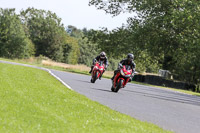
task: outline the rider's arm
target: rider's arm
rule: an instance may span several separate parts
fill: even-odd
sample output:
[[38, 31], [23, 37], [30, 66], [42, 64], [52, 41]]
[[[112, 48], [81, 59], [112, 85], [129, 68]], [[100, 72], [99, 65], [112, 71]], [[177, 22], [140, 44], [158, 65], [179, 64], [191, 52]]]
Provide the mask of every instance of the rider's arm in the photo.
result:
[[107, 68], [109, 64], [108, 65], [108, 60], [106, 56], [105, 61], [105, 68]]
[[121, 64], [123, 65], [125, 61], [126, 60], [121, 60], [120, 63]]
[[136, 72], [135, 71], [136, 65], [133, 61], [132, 63], [132, 73]]
[[95, 64], [95, 62], [99, 60], [99, 56], [95, 57], [93, 60], [93, 64]]
[[93, 62], [93, 66], [95, 64], [96, 60], [94, 57]]
[[125, 61], [125, 60], [121, 60], [119, 64], [118, 63], [118, 68], [119, 70], [122, 65], [124, 65]]

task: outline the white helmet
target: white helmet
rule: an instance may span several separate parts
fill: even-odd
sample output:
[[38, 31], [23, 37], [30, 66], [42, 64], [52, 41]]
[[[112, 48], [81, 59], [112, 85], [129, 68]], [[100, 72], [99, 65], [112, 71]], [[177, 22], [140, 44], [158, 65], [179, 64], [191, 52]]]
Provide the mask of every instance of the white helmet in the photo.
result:
[[105, 52], [101, 52], [100, 55], [100, 59], [105, 59], [106, 55], [106, 53]]

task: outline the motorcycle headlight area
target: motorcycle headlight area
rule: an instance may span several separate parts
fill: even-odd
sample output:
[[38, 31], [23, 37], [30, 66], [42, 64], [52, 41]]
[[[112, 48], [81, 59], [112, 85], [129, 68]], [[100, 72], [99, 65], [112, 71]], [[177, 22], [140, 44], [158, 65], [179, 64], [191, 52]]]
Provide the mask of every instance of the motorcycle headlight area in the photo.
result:
[[125, 75], [122, 69], [121, 68], [120, 73], [123, 77], [124, 75], [125, 77]]
[[94, 68], [98, 69], [98, 67], [96, 65]]
[[129, 75], [126, 75], [124, 76], [128, 78], [131, 77], [130, 73]]
[[120, 73], [121, 75], [128, 78], [129, 76], [130, 78], [131, 74], [126, 75], [121, 68]]
[[103, 70], [103, 68], [98, 69], [101, 70]]

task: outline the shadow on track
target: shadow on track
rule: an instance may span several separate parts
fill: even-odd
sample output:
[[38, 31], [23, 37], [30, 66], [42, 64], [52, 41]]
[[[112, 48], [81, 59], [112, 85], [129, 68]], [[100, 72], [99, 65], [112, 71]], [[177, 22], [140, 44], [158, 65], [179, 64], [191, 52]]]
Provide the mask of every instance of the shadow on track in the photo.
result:
[[133, 84], [129, 84], [130, 87], [134, 87], [134, 90], [137, 90], [142, 91], [140, 90], [151, 92], [166, 94], [172, 95], [176, 95], [176, 99], [178, 96], [178, 98], [182, 98], [186, 99], [185, 98], [190, 100], [199, 101], [200, 103], [200, 98], [199, 96], [186, 94], [179, 92], [174, 91], [169, 89], [159, 88], [148, 86]]
[[[133, 87], [136, 89], [138, 89], [153, 92], [151, 91], [161, 93], [167, 94], [166, 93], [170, 94], [174, 94], [174, 91], [170, 91], [170, 89], [167, 91], [163, 89], [165, 88], [161, 88], [160, 86], [160, 88], [149, 86], [134, 84], [128, 84], [128, 86]], [[180, 95], [184, 95], [186, 94], [181, 94], [180, 92]]]
[[122, 90], [124, 91], [133, 93], [138, 94], [143, 96], [148, 97], [159, 99], [164, 100], [175, 102], [182, 103], [190, 104], [198, 106], [200, 106], [200, 98], [197, 97], [196, 99], [192, 99], [190, 100], [188, 96], [191, 96], [189, 95], [185, 95], [183, 98], [183, 94], [182, 96], [181, 94], [182, 98], [179, 98], [180, 94], [178, 93], [174, 93], [173, 95], [175, 96], [168, 96], [153, 94], [148, 93], [144, 92], [133, 91], [127, 90]]
[[78, 81], [88, 83], [92, 84], [91, 83], [90, 81], [79, 80], [75, 80]]
[[90, 88], [92, 89], [100, 91], [113, 92], [111, 90], [107, 90], [95, 88]]

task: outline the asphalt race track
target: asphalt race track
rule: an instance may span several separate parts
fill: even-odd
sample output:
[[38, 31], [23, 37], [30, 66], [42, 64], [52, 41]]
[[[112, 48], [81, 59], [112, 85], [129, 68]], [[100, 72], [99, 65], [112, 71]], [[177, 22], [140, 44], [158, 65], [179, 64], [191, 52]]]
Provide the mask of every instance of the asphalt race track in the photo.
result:
[[[111, 80], [109, 79], [102, 78], [102, 80], [97, 80], [94, 84], [90, 82], [91, 76], [84, 75], [65, 72], [55, 70], [51, 70], [52, 73], [58, 77], [68, 85], [75, 91], [81, 94], [86, 96], [90, 99], [98, 102], [111, 108], [112, 109], [131, 116], [137, 119], [148, 122], [153, 123], [164, 129], [176, 132], [177, 133], [200, 133], [200, 97], [185, 94], [163, 88], [158, 88], [147, 86], [128, 83], [125, 88], [121, 89], [118, 93], [111, 92]], [[0, 61], [0, 63], [9, 63], [4, 61]], [[11, 63], [14, 64], [19, 64], [17, 63]], [[34, 68], [39, 68], [38, 66]]]
[[83, 75], [64, 72], [59, 71], [51, 70], [53, 73], [69, 85], [73, 89], [77, 92], [86, 96], [92, 100], [96, 101], [111, 108], [112, 109], [131, 116], [135, 118], [143, 121], [147, 121], [155, 124], [165, 129], [179, 133], [195, 133], [200, 132], [200, 97], [185, 94], [162, 88], [158, 88], [128, 83], [126, 87], [122, 89], [117, 93], [111, 92], [111, 80], [102, 78], [102, 80], [97, 80], [94, 84], [90, 82], [90, 76]]

